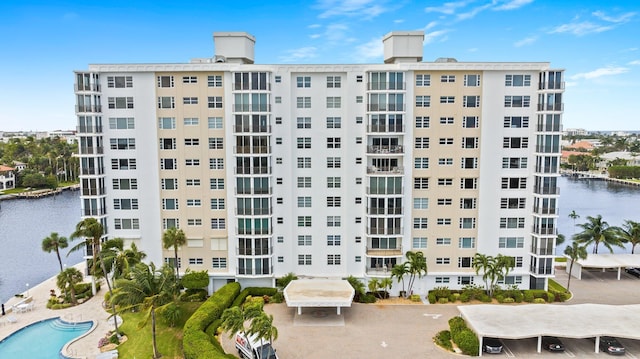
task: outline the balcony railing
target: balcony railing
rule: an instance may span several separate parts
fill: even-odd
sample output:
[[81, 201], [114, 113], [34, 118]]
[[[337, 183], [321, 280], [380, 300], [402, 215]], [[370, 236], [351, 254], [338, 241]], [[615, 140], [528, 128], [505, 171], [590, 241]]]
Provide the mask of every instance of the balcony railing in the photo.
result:
[[235, 125], [234, 128], [234, 132], [239, 133], [267, 133], [271, 132], [271, 126], [267, 125], [262, 126], [240, 125]]
[[404, 172], [404, 167], [400, 166], [390, 167], [386, 167], [368, 166], [367, 169], [367, 174], [403, 174]]
[[256, 167], [250, 166], [252, 167], [235, 167], [235, 174], [271, 174], [271, 166], [263, 167]]
[[236, 268], [236, 275], [241, 276], [250, 276], [254, 277], [263, 276], [272, 276], [273, 274], [273, 266], [269, 266], [271, 267], [256, 269], [258, 268], [239, 268], [241, 267]]
[[400, 154], [404, 153], [404, 149], [402, 145], [392, 145], [394, 146], [386, 145], [369, 145], [371, 146], [367, 146], [367, 153], [372, 154]]
[[106, 213], [106, 209], [104, 208], [95, 208], [91, 209], [81, 209], [81, 216], [98, 216], [105, 215]]
[[398, 189], [392, 188], [381, 188], [373, 189], [370, 187], [366, 187], [366, 194], [369, 195], [391, 196], [394, 195], [401, 195], [404, 193], [403, 188]]
[[236, 186], [235, 190], [235, 194], [238, 195], [267, 195], [272, 194], [272, 187], [264, 188], [237, 188]]
[[534, 248], [536, 247], [532, 248], [532, 253], [536, 255], [554, 255], [554, 249], [552, 248]]
[[534, 206], [534, 213], [541, 214], [559, 214], [558, 209], [557, 207], [553, 208], [545, 207]]
[[234, 149], [234, 153], [237, 154], [267, 154], [271, 153], [272, 149], [271, 146], [235, 146]]
[[269, 256], [273, 255], [273, 246], [271, 246], [267, 248], [236, 248], [236, 255], [243, 256]]
[[104, 174], [104, 167], [83, 167], [81, 170], [82, 175], [99, 175]]
[[550, 195], [559, 195], [560, 193], [560, 188], [555, 187], [553, 188], [542, 188], [536, 187], [534, 188], [534, 192], [535, 194]]
[[82, 188], [82, 195], [85, 196], [89, 196], [104, 195], [105, 193], [105, 188], [103, 187], [99, 188]]
[[536, 128], [538, 132], [562, 132], [563, 130], [563, 126], [561, 125], [556, 124], [552, 126], [550, 125], [541, 124], [536, 126]]
[[541, 153], [558, 154], [558, 156], [561, 152], [559, 147], [555, 146], [536, 146], [536, 152]]
[[78, 133], [89, 133], [87, 134], [94, 133], [101, 133], [104, 131], [103, 130], [102, 126], [76, 126], [76, 129]]
[[537, 109], [539, 111], [563, 111], [564, 109], [564, 104], [562, 103], [558, 103], [554, 104], [538, 104]]
[[74, 91], [78, 92], [81, 91], [87, 91], [100, 92], [101, 90], [101, 85], [99, 84], [94, 83], [84, 84], [80, 84], [74, 83]]
[[233, 107], [234, 112], [270, 112], [271, 110], [271, 105], [269, 104], [234, 104]]
[[273, 229], [272, 227], [268, 228], [242, 228], [236, 227], [236, 232], [237, 234], [246, 235], [268, 235], [273, 233]]
[[404, 112], [406, 107], [405, 104], [368, 104], [367, 107], [367, 111], [370, 112]]
[[401, 207], [393, 207], [389, 208], [379, 207], [367, 207], [367, 214], [372, 215], [399, 215], [403, 214], [403, 208]]
[[400, 245], [396, 248], [380, 249], [382, 248], [373, 248], [368, 246], [366, 250], [366, 254], [369, 256], [384, 257], [402, 257], [403, 255], [402, 247]]
[[535, 171], [538, 173], [551, 173], [551, 174], [560, 172], [557, 166], [536, 166], [536, 167]]
[[381, 227], [367, 227], [367, 234], [371, 235], [376, 234], [381, 234], [379, 235], [388, 234], [390, 235], [395, 234], [403, 234], [403, 227], [389, 227], [385, 228]]
[[405, 132], [405, 126], [401, 125], [368, 125], [367, 128], [367, 132], [372, 133], [401, 133]]
[[381, 267], [371, 267], [367, 266], [366, 269], [366, 274], [368, 275], [384, 277], [390, 277], [391, 275], [391, 268]]
[[533, 233], [541, 235], [556, 235], [557, 233], [557, 228], [553, 227], [543, 227], [533, 226], [532, 229]]
[[81, 146], [80, 149], [80, 154], [103, 154], [104, 152], [104, 148], [102, 147], [89, 147]]
[[252, 84], [254, 83], [240, 82], [233, 82], [232, 84], [234, 91], [267, 91], [271, 90], [271, 84], [267, 82]]
[[563, 81], [553, 81], [551, 82], [540, 82], [539, 85], [539, 90], [550, 89], [564, 89], [565, 87], [565, 82]]
[[76, 112], [81, 113], [93, 113], [102, 112], [102, 106], [100, 105], [77, 105], [76, 108]]
[[237, 208], [236, 211], [236, 215], [251, 216], [272, 215], [272, 207], [268, 207], [270, 208]]
[[536, 267], [532, 265], [530, 268], [530, 272], [535, 275], [552, 275], [553, 273], [553, 267], [551, 266], [546, 266]]
[[367, 90], [404, 90], [406, 87], [406, 82], [393, 82], [378, 81], [374, 82], [368, 82], [367, 85]]

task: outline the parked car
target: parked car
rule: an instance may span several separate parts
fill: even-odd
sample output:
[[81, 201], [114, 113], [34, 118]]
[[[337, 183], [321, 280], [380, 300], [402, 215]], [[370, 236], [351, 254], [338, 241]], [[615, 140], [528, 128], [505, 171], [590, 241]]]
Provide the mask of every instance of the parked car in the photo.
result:
[[600, 350], [608, 353], [614, 355], [625, 355], [625, 348], [616, 338], [607, 336], [600, 336]]
[[482, 351], [491, 354], [498, 354], [502, 352], [503, 348], [502, 342], [498, 339], [497, 338], [485, 337], [483, 340]]
[[626, 273], [627, 273], [634, 276], [638, 278], [640, 278], [640, 268], [634, 268], [630, 267], [625, 269]]
[[565, 350], [565, 348], [561, 340], [556, 337], [544, 336], [542, 338], [542, 347], [546, 350], [553, 352], [561, 352]]

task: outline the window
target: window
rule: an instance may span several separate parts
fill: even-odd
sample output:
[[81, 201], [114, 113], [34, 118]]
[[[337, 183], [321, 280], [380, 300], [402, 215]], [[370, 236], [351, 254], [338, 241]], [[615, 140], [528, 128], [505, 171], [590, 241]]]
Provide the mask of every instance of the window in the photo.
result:
[[222, 269], [227, 268], [227, 258], [219, 257], [213, 257], [212, 260], [212, 268], [217, 269]]
[[137, 179], [113, 179], [112, 181], [112, 185], [114, 190], [133, 190], [138, 189], [137, 183]]
[[328, 157], [327, 160], [327, 168], [341, 168], [341, 158], [339, 157]]
[[327, 177], [327, 188], [341, 188], [341, 177]]
[[296, 100], [296, 107], [299, 108], [311, 108], [311, 97], [297, 97]]
[[458, 268], [471, 268], [472, 262], [472, 257], [459, 257], [458, 260]]
[[312, 202], [312, 197], [308, 196], [300, 196], [298, 197], [297, 198], [297, 207], [302, 208], [309, 207], [310, 209]]
[[309, 76], [297, 76], [296, 79], [297, 87], [300, 88], [310, 88], [311, 86], [311, 77]]
[[412, 240], [412, 248], [417, 249], [422, 249], [427, 248], [427, 237], [413, 237]]
[[416, 96], [416, 107], [430, 107], [430, 96]]
[[200, 164], [200, 160], [198, 159], [185, 159], [185, 165], [188, 166], [199, 166]]
[[449, 265], [450, 263], [450, 258], [448, 257], [437, 257], [436, 260], [436, 264], [439, 265]]
[[363, 76], [361, 75], [357, 75], [356, 78], [356, 82], [363, 82]]
[[172, 96], [166, 96], [162, 97], [158, 97], [158, 108], [163, 109], [170, 109], [175, 108], [175, 98]]
[[519, 75], [507, 74], [509, 75], [505, 75], [505, 86], [514, 87], [521, 87], [530, 86], [531, 80], [531, 75]]
[[452, 117], [440, 117], [440, 124], [454, 124], [454, 118]]
[[107, 79], [107, 87], [110, 88], [131, 88], [133, 87], [133, 83], [132, 76], [108, 76]]
[[460, 182], [461, 182], [461, 184], [460, 188], [463, 189], [476, 189], [477, 187], [477, 178], [462, 178]]
[[361, 157], [357, 157], [355, 160], [355, 163], [358, 164], [362, 164], [362, 159]]
[[502, 168], [515, 169], [523, 168], [527, 168], [528, 160], [528, 158], [524, 157], [503, 157], [502, 162]]
[[276, 203], [279, 204], [283, 204], [283, 198], [281, 197], [277, 197], [276, 199]]
[[326, 127], [329, 129], [336, 129], [341, 128], [341, 117], [327, 117], [326, 120]]
[[341, 76], [327, 76], [327, 88], [340, 88], [341, 86]]
[[429, 178], [420, 177], [416, 177], [415, 179], [414, 177], [414, 189], [428, 189], [429, 187]]
[[183, 124], [186, 126], [195, 126], [199, 125], [199, 119], [197, 118], [184, 118], [183, 120]]
[[138, 204], [138, 199], [114, 199], [114, 209], [119, 210], [134, 210], [139, 209]]
[[178, 181], [177, 179], [169, 178], [163, 178], [165, 179], [161, 179], [161, 188], [164, 190], [177, 190], [178, 188]]
[[501, 188], [504, 189], [526, 189], [526, 183], [527, 178], [509, 177], [503, 177], [501, 180]]
[[463, 107], [480, 107], [480, 96], [463, 96]]
[[340, 227], [341, 225], [341, 216], [327, 216], [327, 226], [330, 227]]
[[275, 76], [275, 82], [277, 83], [281, 83], [281, 76], [277, 75], [279, 76]]
[[211, 96], [207, 98], [208, 108], [223, 108], [222, 97], [220, 96]]
[[341, 108], [341, 97], [327, 97], [326, 100], [326, 107], [329, 108]]
[[514, 257], [515, 261], [515, 266], [516, 268], [520, 268], [523, 267], [523, 257], [519, 256], [515, 256], [517, 257]]
[[428, 218], [413, 218], [413, 228], [416, 229], [427, 229], [428, 227]]
[[210, 189], [215, 190], [222, 190], [225, 188], [224, 183], [224, 179], [222, 178], [211, 178], [210, 181]]
[[363, 117], [361, 116], [356, 116], [356, 124], [362, 124], [363, 122]]
[[187, 138], [183, 141], [185, 142], [185, 146], [198, 146], [199, 144], [199, 139], [197, 138]]
[[134, 107], [133, 101], [133, 97], [108, 97], [108, 108], [111, 109], [133, 109]]
[[203, 259], [201, 258], [189, 258], [189, 264], [192, 265], [202, 265], [203, 263]]
[[211, 129], [221, 129], [223, 128], [223, 124], [222, 117], [209, 117], [208, 120], [208, 128]]
[[414, 198], [413, 201], [413, 208], [416, 209], [428, 209], [428, 198]]
[[460, 218], [459, 223], [459, 228], [464, 229], [472, 229], [476, 227], [476, 218]]
[[187, 226], [202, 226], [202, 219], [187, 219]]
[[431, 79], [429, 74], [417, 74], [416, 77], [416, 86], [419, 87], [425, 87], [430, 86], [430, 83]]
[[210, 209], [215, 210], [224, 210], [225, 208], [225, 199], [223, 198], [211, 198], [210, 201]]
[[438, 245], [447, 246], [451, 244], [451, 238], [436, 238], [436, 245]]
[[219, 150], [224, 149], [224, 143], [223, 138], [219, 137], [214, 137], [216, 138], [208, 138], [208, 148], [211, 149], [217, 149]]
[[414, 160], [414, 168], [417, 169], [428, 169], [429, 167], [429, 158], [421, 157], [416, 157]]
[[297, 148], [300, 149], [310, 149], [311, 147], [311, 138], [309, 137], [298, 137], [297, 140]]
[[425, 149], [429, 148], [429, 138], [427, 137], [416, 137], [415, 140], [415, 148], [418, 149]]
[[162, 87], [166, 88], [170, 87], [174, 87], [174, 77], [172, 76], [159, 76], [157, 77], [158, 87]]
[[356, 103], [363, 103], [363, 96], [356, 96]]
[[455, 75], [441, 75], [441, 77], [440, 81], [444, 83], [451, 83], [455, 82]]
[[437, 218], [437, 225], [451, 225], [451, 219], [449, 218]]
[[450, 277], [435, 276], [435, 283], [438, 284], [446, 284], [450, 283]]
[[522, 276], [507, 276], [502, 280], [498, 280], [497, 282], [498, 284], [513, 285], [522, 284]]
[[183, 104], [187, 105], [194, 104], [198, 104], [198, 98], [196, 97], [183, 97]]
[[275, 103], [277, 104], [281, 104], [282, 102], [282, 97], [280, 96], [276, 96], [275, 99]]
[[176, 149], [176, 139], [174, 138], [160, 138], [160, 149], [163, 150], [171, 150]]
[[505, 229], [525, 228], [525, 218], [521, 217], [503, 217], [501, 218], [500, 219], [500, 228]]
[[222, 76], [220, 75], [210, 75], [208, 76], [207, 77], [207, 86], [210, 87], [222, 87]]
[[201, 200], [199, 199], [186, 199], [187, 207], [200, 207], [201, 205]]
[[442, 145], [452, 145], [454, 142], [453, 138], [439, 138], [439, 144]]
[[504, 103], [505, 107], [529, 107], [530, 105], [530, 96], [505, 96], [505, 100]]
[[480, 75], [474, 74], [470, 74], [468, 75], [464, 75], [464, 86], [471, 87], [476, 87], [480, 86]]
[[356, 185], [362, 184], [362, 178], [360, 177], [356, 177], [355, 180]]
[[501, 201], [500, 208], [505, 209], [524, 209], [526, 204], [526, 198], [501, 198]]
[[297, 168], [311, 168], [311, 157], [298, 157], [297, 160]]
[[355, 204], [362, 204], [362, 197], [356, 197], [355, 200]]
[[179, 208], [178, 199], [170, 198], [168, 199], [162, 199], [162, 209], [167, 210], [178, 210]]
[[337, 137], [333, 138], [334, 137], [331, 137], [327, 138], [327, 148], [334, 148], [336, 149], [341, 148], [341, 138]]
[[458, 243], [458, 247], [462, 249], [468, 249], [475, 248], [475, 238], [473, 237], [460, 237]]
[[341, 263], [341, 255], [339, 254], [328, 254], [327, 257], [327, 264], [330, 265], [340, 265]]
[[478, 148], [478, 137], [463, 137], [462, 140], [462, 148], [467, 149], [468, 149]]
[[311, 216], [298, 216], [297, 219], [297, 226], [300, 227], [311, 227]]
[[197, 77], [195, 76], [183, 76], [182, 78], [182, 82], [186, 84], [193, 84], [197, 83]]
[[311, 188], [311, 177], [297, 177], [297, 187], [300, 188]]
[[474, 277], [472, 276], [458, 276], [457, 281], [458, 285], [472, 285], [474, 282]]
[[114, 221], [114, 227], [116, 230], [127, 229], [139, 229], [139, 219], [135, 218], [115, 218]]
[[299, 129], [310, 129], [311, 127], [311, 117], [297, 117], [296, 121], [298, 130]]
[[438, 199], [437, 200], [437, 205], [441, 205], [439, 206], [446, 205], [452, 205], [452, 199], [450, 198], [440, 198]]
[[453, 158], [439, 158], [438, 161], [438, 165], [444, 166], [448, 166], [453, 165]]
[[499, 248], [524, 248], [524, 237], [500, 237], [499, 240]]
[[462, 158], [461, 159], [461, 168], [464, 169], [477, 169], [478, 159], [474, 157], [464, 157]]
[[125, 129], [134, 129], [135, 127], [134, 118], [109, 118], [109, 128], [112, 129], [116, 129], [120, 130]]
[[298, 234], [297, 239], [298, 246], [311, 246], [312, 244], [312, 236], [310, 235], [299, 235]]
[[341, 244], [341, 235], [327, 235], [327, 246], [340, 246]]
[[[209, 169], [220, 170], [224, 169], [224, 158], [210, 158], [209, 161]], [[193, 161], [198, 161], [199, 164], [199, 160], [195, 160]]]
[[474, 116], [464, 116], [463, 119], [463, 128], [477, 128], [478, 126], [478, 117]]
[[111, 168], [114, 170], [135, 170], [136, 168], [136, 159], [111, 159]]
[[440, 99], [440, 103], [443, 104], [451, 104], [455, 103], [455, 96], [441, 96]]
[[504, 128], [528, 128], [529, 126], [529, 117], [523, 116], [525, 117], [519, 116], [512, 116], [510, 117], [504, 117]]
[[135, 138], [114, 138], [110, 139], [110, 149], [117, 150], [131, 150], [136, 148], [135, 143]]
[[275, 142], [277, 145], [281, 145], [283, 142], [282, 138], [280, 137], [276, 137]]
[[429, 128], [430, 123], [429, 122], [430, 118], [428, 117], [416, 117], [415, 120], [415, 127], [418, 128]]
[[176, 123], [175, 118], [169, 117], [162, 117], [160, 118], [159, 119], [159, 128], [162, 129], [175, 129], [176, 127]]
[[476, 202], [477, 202], [476, 198], [460, 198], [460, 208], [463, 209], [475, 209], [476, 207]]
[[275, 124], [282, 124], [282, 117], [276, 117], [275, 120]]
[[451, 178], [438, 178], [438, 186], [451, 186], [453, 181], [453, 179]]
[[298, 265], [312, 265], [312, 255], [308, 254], [299, 254], [298, 257]]
[[226, 219], [224, 218], [212, 218], [211, 221], [211, 229], [226, 229]]

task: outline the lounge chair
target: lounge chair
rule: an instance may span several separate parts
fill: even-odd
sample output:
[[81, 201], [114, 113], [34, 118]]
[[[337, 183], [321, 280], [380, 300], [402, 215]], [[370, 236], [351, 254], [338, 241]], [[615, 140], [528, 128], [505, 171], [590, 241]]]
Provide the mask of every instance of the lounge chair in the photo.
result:
[[7, 315], [6, 321], [12, 324], [18, 323], [16, 322], [18, 321], [16, 317], [12, 315], [8, 316]]

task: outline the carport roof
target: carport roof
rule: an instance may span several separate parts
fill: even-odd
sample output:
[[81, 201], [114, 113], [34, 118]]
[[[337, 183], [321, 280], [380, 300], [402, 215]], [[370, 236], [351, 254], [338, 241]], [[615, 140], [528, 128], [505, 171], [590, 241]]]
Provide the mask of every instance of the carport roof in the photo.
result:
[[578, 260], [575, 262], [579, 264], [583, 267], [592, 268], [607, 268], [630, 267], [640, 267], [640, 255], [632, 254], [612, 254], [609, 253], [605, 254], [589, 254], [585, 260]]
[[304, 279], [291, 281], [284, 290], [284, 295], [286, 302], [289, 307], [350, 307], [355, 293], [355, 291], [348, 281], [344, 280], [316, 279], [307, 280]]
[[640, 332], [634, 329], [640, 321], [640, 305], [613, 305], [593, 304], [559, 305], [529, 304], [531, 305], [479, 305], [457, 306], [470, 328], [480, 336], [495, 337], [509, 339], [516, 339], [533, 337], [544, 335], [571, 338], [585, 338], [605, 335], [633, 339], [640, 339]]

